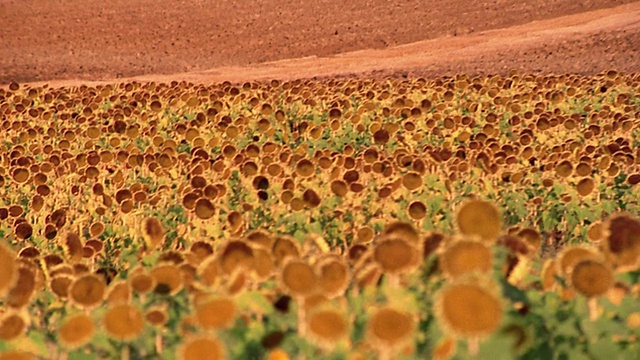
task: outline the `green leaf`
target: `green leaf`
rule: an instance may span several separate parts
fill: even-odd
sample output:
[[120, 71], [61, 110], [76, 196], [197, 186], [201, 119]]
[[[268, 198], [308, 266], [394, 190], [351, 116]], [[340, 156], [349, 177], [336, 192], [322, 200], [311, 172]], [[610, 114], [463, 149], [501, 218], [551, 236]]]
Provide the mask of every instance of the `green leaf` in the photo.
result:
[[614, 201], [606, 200], [604, 201], [602, 201], [602, 206], [603, 210], [607, 215], [613, 213], [616, 209], [616, 204]]
[[250, 309], [255, 312], [263, 314], [269, 314], [273, 312], [273, 308], [272, 304], [268, 301], [262, 293], [258, 291], [247, 291], [242, 293], [236, 297], [236, 304], [242, 309]]
[[555, 316], [558, 321], [555, 328], [555, 333], [558, 335], [562, 335], [567, 337], [574, 338], [580, 336], [580, 332], [578, 328], [576, 323], [571, 319], [564, 321], [559, 318], [559, 316]]
[[68, 354], [68, 360], [96, 360], [98, 359], [98, 355], [94, 353], [87, 352], [86, 350], [78, 349]]
[[322, 226], [320, 222], [316, 221], [317, 222], [310, 223], [305, 226], [307, 233], [313, 233], [322, 235], [323, 234], [323, 230]]
[[630, 296], [626, 296], [618, 307], [617, 313], [621, 315], [625, 316], [633, 312], [640, 312], [640, 303], [637, 299]]
[[500, 336], [496, 335], [492, 336], [485, 341], [480, 344], [478, 359], [486, 359], [505, 360], [514, 359], [515, 356], [511, 350], [513, 346], [513, 338], [506, 336]]
[[573, 349], [566, 353], [567, 357], [568, 360], [593, 360], [589, 355], [582, 352], [579, 352], [574, 349]]

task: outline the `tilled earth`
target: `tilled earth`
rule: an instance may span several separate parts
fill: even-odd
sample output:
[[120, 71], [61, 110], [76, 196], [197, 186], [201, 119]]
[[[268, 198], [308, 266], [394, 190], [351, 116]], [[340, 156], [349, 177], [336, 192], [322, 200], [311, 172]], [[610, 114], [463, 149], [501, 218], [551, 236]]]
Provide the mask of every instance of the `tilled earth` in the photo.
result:
[[0, 2], [0, 85], [11, 81], [69, 84], [76, 82], [109, 81], [134, 77], [141, 80], [185, 80], [203, 82], [347, 76], [439, 76], [457, 73], [480, 74], [506, 73], [512, 69], [527, 72], [594, 74], [610, 68], [626, 72], [640, 71], [640, 2], [620, 0], [537, 0], [533, 1], [511, 0], [476, 1], [462, 0], [348, 1], [241, 0], [237, 1], [199, 0], [170, 1], [162, 0], [113, 0], [108, 2], [92, 0], [6, 0]]

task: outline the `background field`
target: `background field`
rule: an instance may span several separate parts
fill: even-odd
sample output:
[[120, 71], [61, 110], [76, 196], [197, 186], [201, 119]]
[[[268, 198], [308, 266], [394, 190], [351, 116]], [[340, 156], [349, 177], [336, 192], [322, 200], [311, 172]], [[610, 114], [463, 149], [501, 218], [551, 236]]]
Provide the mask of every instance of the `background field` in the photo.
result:
[[[183, 1], [176, 6], [173, 2], [153, 1], [93, 1], [4, 0], [0, 4], [0, 83], [62, 79], [99, 80], [145, 75], [147, 79], [163, 74], [182, 74], [170, 78], [196, 81], [253, 80], [272, 77], [284, 79], [304, 77], [359, 74], [440, 76], [463, 72], [470, 74], [505, 74], [511, 68], [526, 72], [574, 72], [592, 74], [608, 68], [626, 72], [637, 70], [640, 59], [639, 3], [627, 0], [574, 1], [570, 0], [540, 1], [496, 0], [492, 1], [442, 0], [423, 1], [415, 0], [389, 2], [365, 0], [350, 1], [348, 5], [334, 0], [308, 2], [267, 0], [259, 1]], [[259, 63], [311, 56], [324, 58], [264, 65]], [[369, 49], [378, 49], [331, 60], [325, 59], [336, 54]], [[406, 47], [395, 46], [426, 41]]]

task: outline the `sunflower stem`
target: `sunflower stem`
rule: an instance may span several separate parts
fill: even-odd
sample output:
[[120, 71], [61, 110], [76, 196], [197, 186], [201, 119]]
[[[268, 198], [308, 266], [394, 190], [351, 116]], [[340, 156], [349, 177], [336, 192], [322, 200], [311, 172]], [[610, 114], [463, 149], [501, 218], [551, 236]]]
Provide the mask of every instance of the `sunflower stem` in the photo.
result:
[[590, 298], [587, 303], [589, 311], [589, 316], [591, 321], [595, 321], [599, 318], [600, 314], [600, 310], [598, 304], [597, 298], [593, 297], [595, 298]]
[[400, 276], [397, 274], [389, 274], [388, 277], [388, 284], [391, 289], [396, 289], [400, 288]]
[[474, 358], [478, 356], [479, 350], [479, 339], [477, 338], [471, 338], [467, 340], [467, 350], [469, 355]]
[[298, 327], [298, 331], [300, 336], [303, 337], [306, 335], [306, 323], [305, 319], [304, 302], [304, 298], [300, 297], [298, 297], [296, 303], [297, 301], [297, 307]]
[[390, 349], [381, 349], [379, 353], [379, 360], [391, 360], [392, 358]]
[[162, 336], [159, 334], [157, 334], [155, 338], [155, 343], [156, 353], [158, 354], [162, 354], [163, 347]]
[[130, 360], [130, 349], [128, 344], [123, 344], [121, 351], [121, 355], [120, 359], [123, 360]]

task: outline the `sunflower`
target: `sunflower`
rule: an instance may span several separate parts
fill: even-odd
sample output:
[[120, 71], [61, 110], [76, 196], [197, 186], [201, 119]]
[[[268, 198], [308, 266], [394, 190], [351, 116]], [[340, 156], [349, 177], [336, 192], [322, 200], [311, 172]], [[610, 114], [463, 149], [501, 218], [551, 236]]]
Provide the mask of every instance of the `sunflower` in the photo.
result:
[[282, 267], [279, 278], [279, 282], [283, 289], [293, 296], [306, 296], [315, 292], [319, 284], [318, 277], [312, 267], [306, 262], [300, 259], [290, 257]]
[[314, 343], [320, 347], [328, 350], [332, 349], [340, 342], [346, 339], [349, 333], [349, 328], [347, 319], [343, 313], [336, 309], [330, 306], [320, 306], [312, 310], [307, 317], [307, 325], [305, 335]]
[[198, 360], [202, 359], [217, 360], [226, 359], [226, 352], [222, 342], [213, 336], [207, 336], [201, 335], [197, 336], [188, 337], [177, 350], [177, 358], [180, 360]]
[[502, 227], [502, 222], [501, 215], [497, 207], [491, 203], [483, 200], [469, 200], [462, 204], [456, 213], [455, 222], [457, 229], [461, 234], [478, 236], [484, 241], [491, 243], [495, 242]]
[[387, 352], [396, 350], [400, 348], [410, 340], [415, 330], [416, 322], [413, 315], [404, 311], [395, 308], [390, 306], [385, 306], [373, 311], [367, 323], [366, 331], [368, 342], [382, 352]]
[[503, 302], [499, 295], [498, 285], [485, 277], [468, 276], [447, 284], [437, 292], [435, 303], [435, 314], [440, 323], [448, 332], [457, 337], [483, 339], [496, 331], [503, 318]]
[[78, 307], [88, 309], [93, 308], [101, 304], [104, 299], [107, 288], [104, 279], [97, 275], [93, 274], [85, 274], [75, 279], [71, 284], [68, 291], [69, 300]]
[[126, 341], [132, 340], [141, 335], [144, 329], [144, 317], [140, 310], [136, 307], [130, 304], [122, 303], [110, 307], [105, 314], [102, 320], [102, 325], [109, 336], [117, 340]]
[[89, 342], [93, 336], [95, 329], [95, 325], [92, 319], [87, 314], [81, 313], [80, 314], [69, 316], [63, 322], [58, 331], [58, 339], [66, 348], [77, 348]]
[[233, 299], [225, 297], [221, 297], [219, 298], [215, 298], [203, 300], [195, 304], [195, 321], [204, 329], [216, 329], [229, 327], [235, 319], [237, 314], [237, 307]]
[[604, 295], [614, 284], [615, 280], [612, 268], [608, 264], [601, 260], [588, 258], [579, 261], [573, 266], [570, 274], [569, 275], [569, 279], [571, 286], [580, 293], [590, 298]]
[[444, 273], [452, 279], [471, 272], [488, 273], [492, 270], [493, 262], [493, 253], [490, 247], [481, 242], [467, 238], [463, 238], [449, 243], [439, 256], [439, 264]]
[[17, 280], [18, 276], [18, 268], [15, 260], [16, 258], [15, 254], [4, 242], [0, 242], [0, 297], [4, 295], [14, 284]]

